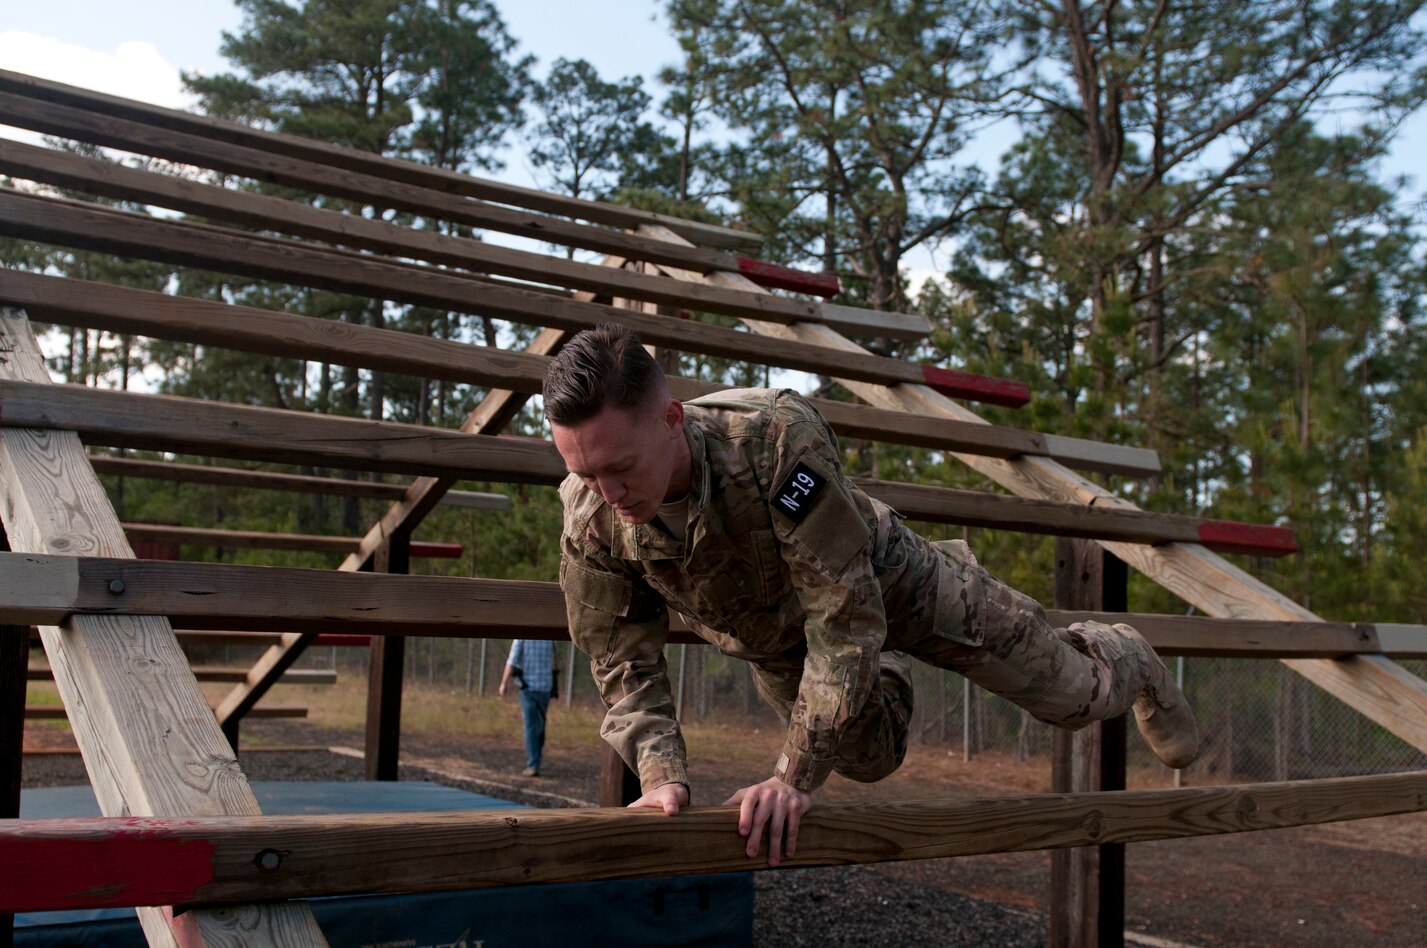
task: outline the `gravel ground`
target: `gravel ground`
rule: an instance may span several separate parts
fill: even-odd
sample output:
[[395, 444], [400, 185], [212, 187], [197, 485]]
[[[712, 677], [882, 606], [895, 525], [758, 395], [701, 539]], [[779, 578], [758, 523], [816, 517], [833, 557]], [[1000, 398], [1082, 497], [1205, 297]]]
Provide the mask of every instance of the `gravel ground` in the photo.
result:
[[[966, 946], [1037, 948], [1045, 944], [1046, 919], [1038, 914], [967, 897], [896, 878], [870, 868], [855, 866], [761, 872], [756, 875], [753, 944], [762, 948], [789, 946], [897, 946], [903, 948]], [[334, 753], [312, 752], [268, 752], [241, 754], [241, 764], [251, 779], [264, 781], [361, 780], [364, 776], [362, 760]], [[571, 805], [575, 802], [555, 795], [436, 773], [414, 767], [402, 767], [402, 780], [429, 780], [538, 807]], [[23, 778], [24, 787], [62, 786], [89, 782], [77, 754], [26, 757]]]

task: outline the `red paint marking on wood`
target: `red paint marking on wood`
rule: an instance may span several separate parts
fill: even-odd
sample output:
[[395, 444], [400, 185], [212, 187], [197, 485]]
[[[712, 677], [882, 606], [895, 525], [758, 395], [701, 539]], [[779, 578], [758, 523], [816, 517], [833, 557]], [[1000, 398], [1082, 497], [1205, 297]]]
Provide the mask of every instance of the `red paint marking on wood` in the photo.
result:
[[195, 901], [197, 891], [212, 880], [215, 845], [207, 840], [174, 838], [170, 830], [153, 827], [148, 820], [109, 821], [89, 839], [46, 838], [45, 828], [90, 821], [24, 820], [0, 833], [0, 913], [160, 905]]
[[427, 541], [411, 541], [409, 555], [417, 557], [438, 558], [459, 558], [463, 551], [463, 545], [459, 543]]
[[368, 647], [371, 643], [371, 636], [367, 635], [354, 634], [324, 633], [316, 636], [312, 643], [315, 646], [354, 647]]
[[1207, 547], [1218, 552], [1234, 552], [1277, 557], [1297, 553], [1299, 549], [1292, 530], [1285, 527], [1226, 521], [1206, 521], [1198, 526], [1199, 541]]
[[763, 287], [779, 289], [831, 298], [840, 292], [840, 284], [836, 274], [808, 272], [741, 256], [736, 258], [740, 274]]
[[930, 387], [948, 397], [959, 398], [1009, 407], [1021, 407], [1031, 399], [1028, 385], [1019, 381], [923, 365], [924, 382]]

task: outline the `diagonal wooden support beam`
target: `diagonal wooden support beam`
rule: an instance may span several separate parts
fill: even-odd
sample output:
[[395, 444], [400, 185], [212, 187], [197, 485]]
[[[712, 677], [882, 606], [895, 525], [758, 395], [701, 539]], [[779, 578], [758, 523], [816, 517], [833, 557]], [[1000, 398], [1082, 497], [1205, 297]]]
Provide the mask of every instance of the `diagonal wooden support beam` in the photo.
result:
[[[260, 812], [232, 751], [215, 722], [168, 621], [158, 616], [131, 617], [75, 616], [56, 625], [43, 625], [39, 631], [101, 809], [107, 816], [256, 816]], [[117, 520], [75, 434], [38, 429], [0, 430], [0, 507], [11, 548], [22, 553], [80, 553], [133, 557]], [[246, 907], [238, 911], [198, 910], [176, 917], [163, 907], [140, 910], [140, 921], [151, 945], [326, 944], [308, 909], [297, 902]], [[22, 313], [0, 309], [0, 378], [42, 383], [50, 381], [39, 347]]]
[[[1315, 614], [1198, 544], [1171, 543], [1154, 546], [1099, 540], [1104, 548], [1209, 616], [1265, 620], [1323, 621]], [[1284, 659], [1286, 665], [1421, 751], [1427, 752], [1427, 683], [1382, 656], [1357, 656], [1344, 659]], [[1048, 458], [1025, 456], [1009, 460], [956, 454], [956, 458], [1018, 496], [1121, 509], [1139, 508]], [[886, 386], [839, 378], [839, 382], [869, 403], [887, 409], [922, 413], [971, 422], [986, 423], [977, 414], [926, 386], [914, 384]], [[824, 326], [797, 324], [790, 326], [748, 321], [747, 326], [758, 334], [859, 351], [859, 346]], [[754, 286], [733, 273], [718, 273], [705, 278], [685, 272], [685, 278], [707, 279], [724, 286], [748, 289]], [[662, 227], [641, 227], [643, 233], [675, 242], [683, 239]]]

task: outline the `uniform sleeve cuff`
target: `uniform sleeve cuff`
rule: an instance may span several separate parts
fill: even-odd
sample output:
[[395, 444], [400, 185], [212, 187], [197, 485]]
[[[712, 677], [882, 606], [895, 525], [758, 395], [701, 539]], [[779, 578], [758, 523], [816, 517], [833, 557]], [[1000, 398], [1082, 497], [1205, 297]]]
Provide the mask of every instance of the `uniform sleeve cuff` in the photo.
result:
[[677, 757], [657, 756], [641, 759], [639, 763], [639, 775], [642, 793], [648, 793], [668, 783], [683, 783], [687, 788], [689, 784], [685, 760]]
[[775, 776], [793, 788], [811, 793], [824, 783], [833, 769], [833, 758], [817, 759], [799, 751], [790, 744], [786, 743], [775, 767]]

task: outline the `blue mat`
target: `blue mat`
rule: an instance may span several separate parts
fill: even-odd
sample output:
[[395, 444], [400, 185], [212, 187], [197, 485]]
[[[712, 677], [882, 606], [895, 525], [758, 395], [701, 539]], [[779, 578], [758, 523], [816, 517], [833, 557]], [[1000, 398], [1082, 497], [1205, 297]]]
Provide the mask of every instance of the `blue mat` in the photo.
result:
[[[751, 873], [728, 874], [395, 895], [347, 896], [308, 900], [327, 941], [335, 948], [561, 948], [565, 946], [744, 946], [751, 942], [753, 889]], [[412, 782], [258, 782], [251, 786], [264, 814], [327, 814], [357, 812], [401, 812], [522, 808], [517, 804], [436, 784]], [[147, 945], [132, 909], [23, 913], [15, 917], [15, 947], [20, 948], [142, 948]], [[85, 786], [23, 790], [21, 800], [21, 818], [100, 816], [91, 788]]]

